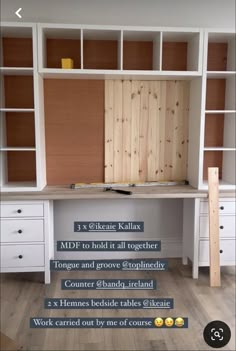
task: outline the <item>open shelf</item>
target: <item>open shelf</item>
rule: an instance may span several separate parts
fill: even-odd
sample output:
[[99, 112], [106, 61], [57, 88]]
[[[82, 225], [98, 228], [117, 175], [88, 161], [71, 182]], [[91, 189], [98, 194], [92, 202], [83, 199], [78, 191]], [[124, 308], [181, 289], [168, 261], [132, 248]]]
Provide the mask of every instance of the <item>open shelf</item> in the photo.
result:
[[45, 51], [43, 57], [44, 58], [43, 63], [43, 67], [48, 68], [62, 68], [61, 59], [64, 58], [71, 58], [74, 63], [74, 68], [79, 69], [81, 68], [81, 31], [78, 29], [71, 29], [49, 28], [44, 28], [43, 33], [43, 39]]
[[121, 31], [111, 30], [101, 30], [83, 29], [83, 69], [116, 70], [121, 68]]
[[2, 140], [2, 144], [4, 148], [13, 148], [11, 147], [20, 148], [35, 148], [35, 132], [34, 113], [30, 113], [26, 112], [22, 113], [16, 112], [6, 112], [2, 117], [3, 121], [2, 122], [2, 128], [4, 132], [4, 139]]
[[206, 94], [206, 110], [231, 111], [235, 111], [236, 107], [235, 106], [235, 76], [231, 76], [226, 79], [217, 78], [213, 79], [209, 78], [207, 79]]
[[235, 62], [235, 33], [208, 33], [208, 44], [207, 67], [207, 71], [236, 71]]
[[213, 151], [214, 150], [208, 151], [204, 151], [203, 175], [203, 181], [206, 181], [208, 178], [208, 167], [215, 167], [219, 168], [219, 179], [224, 182], [228, 184], [228, 185], [235, 186], [235, 168], [236, 150], [234, 149], [235, 150]]
[[1, 151], [1, 159], [3, 166], [5, 163], [5, 174], [3, 174], [3, 184], [8, 184], [14, 182], [32, 182], [36, 183], [36, 168], [35, 151], [22, 151], [18, 150], [18, 151], [13, 150], [11, 151]]
[[4, 108], [13, 109], [17, 108], [28, 109], [33, 109], [34, 107], [34, 96], [33, 81], [33, 77], [29, 76], [4, 76], [4, 82], [5, 100], [5, 104]]
[[236, 148], [235, 134], [236, 122], [236, 117], [235, 113], [233, 114], [229, 113], [221, 114], [206, 114], [205, 119], [205, 133], [204, 144], [205, 148]]
[[123, 36], [123, 70], [160, 70], [160, 52], [161, 34], [160, 32], [138, 31], [124, 31]]
[[3, 67], [33, 67], [33, 57], [32, 42], [32, 38], [15, 38], [4, 37], [2, 38], [3, 58]]
[[24, 26], [17, 27], [11, 26], [3, 25], [1, 28], [1, 47], [2, 49], [1, 62], [0, 66], [3, 68], [1, 69], [2, 73], [6, 73], [3, 69], [14, 68], [16, 71], [16, 68], [27, 69], [27, 70], [32, 69], [34, 65], [33, 54], [33, 39], [32, 27]]
[[173, 32], [163, 32], [162, 45], [162, 70], [167, 71], [199, 71], [199, 45], [200, 37], [199, 33]]

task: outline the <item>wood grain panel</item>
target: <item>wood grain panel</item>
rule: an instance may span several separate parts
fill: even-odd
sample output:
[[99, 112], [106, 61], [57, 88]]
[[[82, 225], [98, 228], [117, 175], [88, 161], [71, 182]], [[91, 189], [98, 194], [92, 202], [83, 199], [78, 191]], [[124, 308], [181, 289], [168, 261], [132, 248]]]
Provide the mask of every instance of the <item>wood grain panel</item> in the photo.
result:
[[188, 44], [185, 42], [163, 42], [162, 55], [162, 70], [181, 71], [186, 71], [187, 69], [187, 56]]
[[207, 71], [226, 71], [227, 69], [227, 51], [228, 47], [227, 43], [209, 43], [208, 46]]
[[140, 81], [132, 81], [131, 102], [131, 180], [138, 183], [139, 179], [139, 143], [140, 123], [140, 118], [141, 96], [141, 86], [142, 82]]
[[153, 44], [152, 42], [144, 41], [124, 41], [123, 44], [123, 69], [128, 70], [152, 70], [153, 68]]
[[105, 80], [105, 99], [106, 103], [105, 110], [105, 168], [105, 182], [109, 181], [109, 179], [113, 179], [114, 172], [113, 161], [114, 143], [113, 136], [113, 132], [114, 128], [113, 126], [114, 120], [113, 113], [114, 115], [113, 94], [113, 81], [109, 80]]
[[84, 69], [118, 69], [118, 42], [114, 40], [84, 40], [83, 43], [84, 65]]
[[224, 79], [207, 79], [207, 83], [206, 102], [206, 110], [224, 110], [225, 108], [225, 96], [226, 80]]
[[223, 147], [224, 126], [224, 114], [207, 114], [205, 118], [205, 139], [204, 146], [207, 147]]
[[104, 82], [97, 80], [62, 80], [44, 79], [45, 113], [46, 153], [47, 175], [47, 185], [66, 184], [81, 182], [104, 182], [104, 176]]
[[35, 147], [35, 141], [34, 118], [34, 113], [14, 113], [10, 112], [6, 114], [6, 145], [13, 147]]
[[5, 107], [8, 108], [34, 108], [33, 82], [33, 77], [29, 76], [4, 76], [5, 96]]
[[132, 110], [131, 99], [132, 85], [132, 81], [126, 79], [123, 83], [123, 159], [123, 163], [122, 167], [123, 171], [123, 181], [126, 182], [130, 179], [131, 175], [131, 124]]
[[32, 39], [30, 38], [2, 38], [3, 52], [3, 66], [6, 67], [33, 67], [33, 60]]
[[203, 175], [203, 179], [206, 180], [208, 179], [208, 167], [215, 167], [219, 168], [219, 179], [222, 179], [222, 168], [223, 152], [221, 151], [206, 151], [204, 152], [204, 156]]
[[74, 63], [74, 68], [78, 68], [79, 69], [81, 68], [80, 49], [80, 40], [72, 39], [47, 39], [46, 43], [47, 51], [47, 68], [61, 68], [61, 59], [64, 58], [69, 58], [73, 59]]
[[114, 182], [119, 181], [124, 178], [123, 177], [123, 151], [122, 153], [123, 145], [123, 120], [122, 113], [123, 101], [122, 86], [122, 82], [119, 80], [115, 80], [113, 84], [113, 96], [115, 96], [115, 99], [113, 100], [114, 106], [114, 110], [113, 119], [114, 117], [113, 125], [114, 151], [113, 155], [114, 159]]
[[[114, 175], [105, 167], [105, 178], [107, 182], [138, 182], [168, 180], [184, 180], [187, 176], [188, 125], [189, 99], [189, 83], [184, 81], [118, 81], [108, 81], [105, 87], [105, 110], [110, 111], [117, 109], [116, 105], [123, 105], [119, 109], [119, 113], [114, 120], [113, 124], [105, 124], [106, 135], [114, 135], [114, 138], [121, 138], [120, 143], [117, 139], [113, 148], [113, 154], [110, 149], [111, 144], [106, 142], [105, 148], [107, 157], [105, 165], [114, 164]], [[107, 89], [112, 89], [113, 83], [113, 110], [110, 105], [111, 103]], [[122, 132], [119, 124], [122, 113], [123, 128]], [[123, 102], [121, 99], [121, 89], [123, 89]], [[124, 156], [122, 160], [120, 153]]]
[[8, 175], [8, 182], [36, 181], [36, 169], [35, 152], [27, 151], [11, 151], [7, 153]]

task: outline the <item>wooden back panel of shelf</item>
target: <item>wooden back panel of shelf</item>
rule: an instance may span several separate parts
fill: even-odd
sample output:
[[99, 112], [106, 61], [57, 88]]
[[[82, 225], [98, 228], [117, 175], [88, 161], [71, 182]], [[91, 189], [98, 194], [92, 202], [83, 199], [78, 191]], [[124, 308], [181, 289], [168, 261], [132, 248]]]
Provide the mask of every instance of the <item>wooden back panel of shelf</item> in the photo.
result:
[[73, 59], [74, 63], [74, 68], [76, 68], [80, 69], [81, 67], [81, 63], [80, 56], [81, 58], [80, 47], [80, 40], [72, 39], [47, 39], [46, 43], [47, 53], [47, 68], [61, 68], [61, 59], [64, 58], [69, 58]]
[[34, 108], [34, 100], [33, 81], [33, 77], [31, 76], [6, 76], [4, 77], [5, 99], [5, 107], [8, 108]]
[[6, 146], [11, 147], [35, 147], [35, 133], [34, 114], [26, 112], [22, 113], [7, 112], [5, 117], [6, 121]]
[[205, 117], [205, 133], [204, 146], [207, 147], [223, 147], [224, 126], [224, 114], [207, 114]]
[[224, 79], [220, 79], [216, 78], [218, 79], [207, 79], [207, 83], [206, 102], [206, 110], [224, 110], [225, 108], [225, 100], [226, 80]]
[[83, 40], [83, 59], [84, 69], [119, 69], [118, 64], [118, 42], [114, 40]]
[[188, 44], [185, 42], [163, 42], [162, 55], [162, 69], [164, 70], [179, 71], [186, 71], [187, 69], [187, 56]]
[[66, 184], [81, 182], [104, 182], [104, 166], [103, 162], [104, 154], [104, 81], [96, 80], [68, 80], [44, 79], [45, 113], [46, 153], [47, 181], [47, 185]]
[[226, 71], [227, 65], [227, 51], [228, 47], [227, 43], [209, 43], [208, 46], [207, 71]]
[[35, 152], [33, 151], [8, 151], [7, 154], [8, 176], [8, 181], [11, 182], [18, 182], [35, 181], [36, 179], [36, 165]]
[[32, 39], [30, 38], [4, 38], [2, 39], [3, 51], [3, 66], [6, 67], [33, 67], [33, 58]]
[[153, 68], [153, 43], [148, 41], [124, 41], [123, 44], [123, 69], [126, 70], [152, 70]]

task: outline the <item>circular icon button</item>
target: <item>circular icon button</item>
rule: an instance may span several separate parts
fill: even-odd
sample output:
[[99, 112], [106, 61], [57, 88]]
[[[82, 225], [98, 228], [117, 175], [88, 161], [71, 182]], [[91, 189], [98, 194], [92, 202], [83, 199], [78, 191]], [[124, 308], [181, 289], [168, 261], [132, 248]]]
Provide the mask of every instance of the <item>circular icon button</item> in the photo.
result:
[[231, 337], [231, 331], [229, 327], [226, 323], [216, 320], [218, 321], [213, 321], [208, 324], [207, 325], [204, 330], [203, 334], [205, 342], [210, 346], [214, 348], [219, 348], [223, 347], [228, 344], [229, 341]]

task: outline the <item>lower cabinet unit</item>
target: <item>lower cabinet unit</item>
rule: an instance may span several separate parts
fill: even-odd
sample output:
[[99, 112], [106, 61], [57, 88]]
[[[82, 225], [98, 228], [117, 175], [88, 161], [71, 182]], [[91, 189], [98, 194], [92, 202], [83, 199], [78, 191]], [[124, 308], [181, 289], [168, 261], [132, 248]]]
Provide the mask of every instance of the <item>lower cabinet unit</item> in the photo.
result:
[[[208, 205], [208, 201], [199, 199], [191, 200], [193, 199], [184, 199], [183, 242], [183, 263], [187, 264], [189, 258], [192, 262], [193, 272], [193, 278], [198, 278], [198, 268], [201, 266], [209, 266], [209, 228]], [[236, 214], [235, 211], [235, 198], [225, 198], [219, 200], [219, 221], [220, 243], [220, 266], [235, 265], [236, 261], [236, 244], [235, 221]]]
[[53, 205], [51, 201], [5, 201], [1, 203], [1, 272], [32, 272], [41, 271], [45, 273], [45, 283], [50, 283], [50, 259], [53, 259], [54, 254], [53, 241]]

